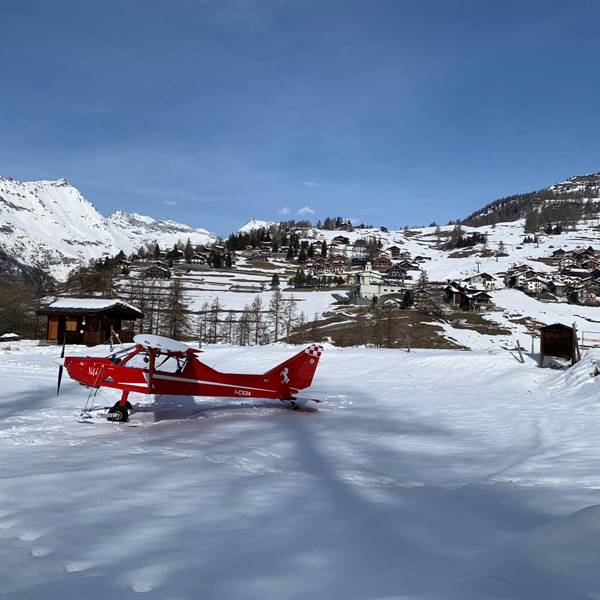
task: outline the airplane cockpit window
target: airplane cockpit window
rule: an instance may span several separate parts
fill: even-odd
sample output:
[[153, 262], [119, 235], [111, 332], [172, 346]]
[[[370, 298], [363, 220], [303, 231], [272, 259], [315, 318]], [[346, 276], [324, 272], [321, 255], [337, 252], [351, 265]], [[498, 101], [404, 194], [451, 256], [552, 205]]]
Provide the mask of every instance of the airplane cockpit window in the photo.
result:
[[155, 365], [155, 369], [158, 371], [170, 373], [181, 373], [184, 369], [187, 362], [187, 356], [182, 358], [176, 357], [172, 355], [165, 354], [165, 355], [160, 354], [156, 356]]
[[120, 364], [123, 359], [132, 351], [133, 347], [129, 346], [130, 347], [125, 347], [118, 350], [107, 356], [111, 362], [116, 365]]
[[131, 358], [125, 365], [126, 367], [144, 369], [148, 369], [150, 360], [149, 354], [146, 350], [142, 350]]

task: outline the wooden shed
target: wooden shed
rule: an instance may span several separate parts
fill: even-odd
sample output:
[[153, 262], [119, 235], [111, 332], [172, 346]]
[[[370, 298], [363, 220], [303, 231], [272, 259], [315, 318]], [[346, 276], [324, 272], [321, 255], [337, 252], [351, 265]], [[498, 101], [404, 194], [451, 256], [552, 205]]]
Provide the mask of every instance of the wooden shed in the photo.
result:
[[144, 316], [142, 311], [120, 299], [80, 298], [61, 298], [54, 301], [44, 308], [38, 310], [37, 314], [46, 315], [48, 319], [46, 339], [62, 345], [64, 339], [69, 344], [76, 344], [95, 345], [103, 343], [111, 337], [111, 330], [118, 334], [122, 342], [131, 342], [134, 334], [133, 327], [134, 321]]
[[570, 359], [573, 365], [578, 359], [578, 347], [576, 330], [574, 326], [568, 326], [560, 323], [556, 323], [540, 328], [540, 366], [543, 366], [545, 357], [547, 356]]

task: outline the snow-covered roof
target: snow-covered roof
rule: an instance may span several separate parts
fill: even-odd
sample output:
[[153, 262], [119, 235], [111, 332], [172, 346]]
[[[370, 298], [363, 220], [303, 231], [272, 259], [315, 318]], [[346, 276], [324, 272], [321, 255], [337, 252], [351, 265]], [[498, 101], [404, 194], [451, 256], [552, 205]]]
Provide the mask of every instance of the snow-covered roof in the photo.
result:
[[135, 312], [141, 315], [142, 311], [128, 303], [119, 299], [85, 298], [61, 298], [53, 301], [47, 306], [47, 310], [67, 310], [71, 309], [95, 311], [100, 311], [115, 308], [124, 308]]

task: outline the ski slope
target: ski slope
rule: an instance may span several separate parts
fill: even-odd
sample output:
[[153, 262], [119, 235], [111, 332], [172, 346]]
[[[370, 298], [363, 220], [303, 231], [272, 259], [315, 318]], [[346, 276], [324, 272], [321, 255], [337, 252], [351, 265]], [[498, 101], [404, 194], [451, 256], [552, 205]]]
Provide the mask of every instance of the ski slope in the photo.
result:
[[[114, 424], [82, 425], [74, 417], [86, 397], [85, 389], [65, 379], [59, 399], [55, 398], [57, 347], [40, 348], [23, 341], [0, 351], [0, 454], [0, 598], [24, 599], [87, 598], [234, 599], [429, 600], [500, 598], [536, 600], [597, 598], [600, 591], [600, 445], [599, 382], [592, 377], [599, 357], [592, 354], [568, 372], [537, 369], [531, 359], [521, 366], [508, 352], [412, 351], [326, 348], [311, 394], [323, 400], [319, 414], [295, 413], [266, 402], [215, 401], [209, 398], [186, 399], [159, 412], [164, 419], [138, 428]], [[297, 351], [294, 347], [274, 346], [255, 348], [212, 347], [202, 357], [220, 369], [261, 372]], [[114, 402], [115, 395], [105, 392], [102, 402]], [[196, 418], [177, 419], [193, 412]]]

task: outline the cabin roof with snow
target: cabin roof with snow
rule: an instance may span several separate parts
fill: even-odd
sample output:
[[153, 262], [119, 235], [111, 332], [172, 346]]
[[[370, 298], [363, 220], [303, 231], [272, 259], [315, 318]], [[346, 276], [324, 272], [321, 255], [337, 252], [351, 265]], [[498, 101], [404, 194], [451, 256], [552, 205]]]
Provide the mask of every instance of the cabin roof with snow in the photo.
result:
[[62, 314], [92, 314], [117, 313], [121, 319], [135, 319], [143, 317], [143, 312], [137, 308], [120, 299], [84, 298], [60, 298], [52, 302], [47, 306], [38, 310], [37, 313], [41, 315]]

